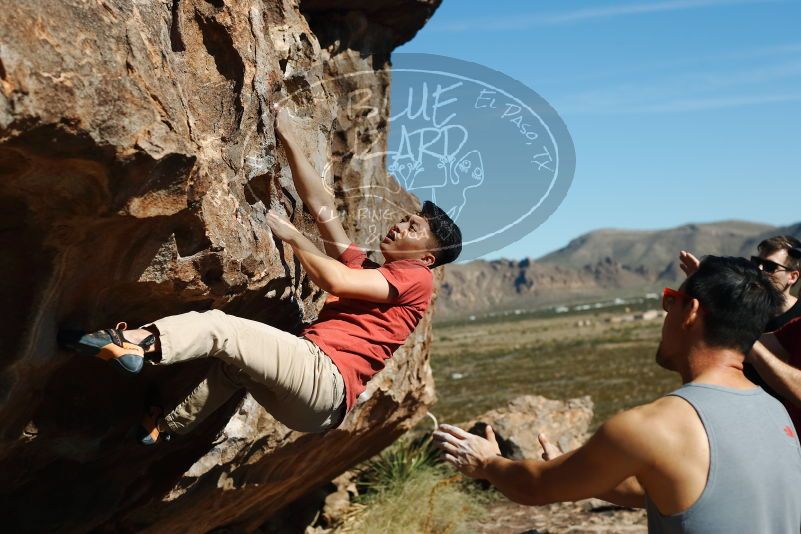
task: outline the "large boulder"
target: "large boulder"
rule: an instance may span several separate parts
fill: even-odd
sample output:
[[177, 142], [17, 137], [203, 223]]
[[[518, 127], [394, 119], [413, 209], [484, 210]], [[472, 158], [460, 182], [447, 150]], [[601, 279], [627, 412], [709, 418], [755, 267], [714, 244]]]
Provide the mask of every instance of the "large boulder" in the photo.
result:
[[565, 400], [555, 400], [533, 395], [525, 395], [511, 400], [505, 406], [491, 410], [463, 425], [469, 431], [483, 436], [487, 425], [492, 427], [504, 456], [516, 459], [539, 459], [543, 451], [537, 438], [540, 433], [545, 433], [550, 442], [558, 446], [565, 452], [576, 449], [584, 443], [588, 436], [588, 430], [593, 418], [593, 402], [589, 396]]
[[[317, 235], [311, 219], [301, 208], [284, 155], [273, 134], [273, 103], [283, 101], [300, 115], [306, 150], [336, 193], [347, 228], [354, 240], [365, 245], [375, 230], [359, 223], [357, 214], [381, 213], [384, 222], [415, 206], [416, 200], [399, 189], [385, 171], [383, 158], [362, 158], [358, 147], [381, 149], [386, 145], [390, 50], [413, 36], [439, 4], [439, 0], [304, 1], [280, 0], [11, 0], [0, 12], [0, 305], [0, 514], [8, 531], [205, 532], [221, 526], [252, 530], [285, 504], [381, 450], [414, 423], [435, 399], [428, 359], [430, 316], [426, 318], [386, 370], [377, 376], [341, 429], [322, 435], [305, 435], [284, 428], [246, 395], [234, 399], [189, 436], [152, 449], [137, 446], [128, 433], [140, 417], [144, 400], [157, 390], [168, 405], [187, 393], [201, 377], [208, 362], [146, 368], [137, 378], [119, 376], [101, 362], [57, 350], [55, 339], [59, 327], [98, 329], [122, 320], [139, 325], [168, 314], [215, 308], [294, 331], [315, 317], [325, 296], [305, 275], [289, 248], [273, 238], [263, 222], [268, 208], [282, 209], [308, 235]], [[388, 192], [378, 197], [360, 192], [373, 186]], [[363, 107], [348, 106], [356, 93]], [[364, 114], [364, 104], [378, 111]]]

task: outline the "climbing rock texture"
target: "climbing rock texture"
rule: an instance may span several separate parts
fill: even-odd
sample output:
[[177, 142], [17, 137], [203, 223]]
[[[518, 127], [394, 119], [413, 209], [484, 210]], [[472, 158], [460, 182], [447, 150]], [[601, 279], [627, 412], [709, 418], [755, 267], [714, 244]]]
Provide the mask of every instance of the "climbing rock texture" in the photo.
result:
[[309, 236], [318, 236], [294, 189], [284, 153], [274, 135], [274, 103], [286, 104], [297, 117], [304, 148], [335, 193], [349, 234], [364, 247], [416, 201], [386, 175], [383, 158], [364, 156], [385, 149], [389, 108], [389, 52], [414, 35], [438, 6], [439, 0], [8, 0], [0, 11], [0, 248], [0, 517], [7, 532], [207, 532], [224, 527], [250, 532], [282, 506], [381, 450], [424, 414], [434, 397], [428, 358], [431, 317], [427, 317], [384, 372], [378, 375], [340, 429], [318, 436], [288, 431], [243, 392], [190, 435], [156, 447], [139, 447], [131, 435], [147, 399], [156, 398], [169, 405], [188, 393], [202, 377], [207, 361], [148, 367], [137, 377], [122, 376], [104, 363], [57, 349], [58, 328], [99, 329], [123, 320], [135, 326], [169, 314], [214, 308], [295, 331], [315, 317], [326, 296], [308, 280], [289, 248], [273, 238], [264, 221], [268, 208], [280, 209]]
[[524, 395], [509, 401], [505, 406], [491, 410], [466, 423], [459, 425], [473, 433], [484, 436], [487, 425], [491, 426], [501, 447], [504, 456], [516, 459], [539, 458], [543, 451], [538, 440], [539, 433], [544, 433], [552, 443], [565, 452], [579, 448], [589, 437], [588, 430], [594, 415], [592, 399], [588, 396], [565, 400], [555, 400], [533, 395]]

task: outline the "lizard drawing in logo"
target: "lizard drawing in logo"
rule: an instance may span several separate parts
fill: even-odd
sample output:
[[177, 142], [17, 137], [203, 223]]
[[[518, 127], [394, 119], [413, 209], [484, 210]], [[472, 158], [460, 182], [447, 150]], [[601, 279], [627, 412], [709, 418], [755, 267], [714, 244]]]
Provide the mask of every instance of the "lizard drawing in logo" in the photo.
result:
[[471, 150], [458, 158], [454, 156], [444, 156], [440, 157], [434, 169], [427, 173], [422, 159], [404, 163], [395, 160], [388, 168], [390, 172], [400, 178], [408, 191], [422, 193], [439, 206], [456, 222], [467, 202], [468, 190], [478, 188], [484, 181], [484, 165], [480, 150]]

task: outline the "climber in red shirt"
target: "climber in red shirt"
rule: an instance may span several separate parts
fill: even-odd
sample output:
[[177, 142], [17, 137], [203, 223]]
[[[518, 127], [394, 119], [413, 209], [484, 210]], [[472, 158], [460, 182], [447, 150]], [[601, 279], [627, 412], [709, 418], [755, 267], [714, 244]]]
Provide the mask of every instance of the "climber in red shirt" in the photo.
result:
[[292, 429], [315, 433], [339, 426], [372, 376], [384, 368], [386, 360], [405, 342], [427, 310], [433, 290], [432, 268], [454, 261], [461, 251], [461, 232], [449, 216], [431, 202], [425, 202], [419, 212], [410, 214], [392, 226], [379, 245], [385, 264], [374, 263], [349, 240], [335, 208], [334, 198], [299, 147], [287, 109], [279, 109], [275, 129], [287, 154], [296, 188], [306, 208], [315, 218], [324, 243], [325, 254], [280, 214], [271, 209], [266, 220], [274, 235], [289, 245], [312, 281], [330, 294], [317, 320], [296, 336], [261, 323], [229, 315], [217, 310], [166, 317], [138, 329], [128, 330], [126, 324], [85, 335], [61, 336], [64, 345], [111, 362], [128, 373], [138, 373], [146, 359], [161, 365], [212, 356], [213, 362], [204, 380], [176, 407], [167, 413], [156, 407], [143, 420], [140, 442], [151, 445], [166, 435], [187, 433], [244, 387], [274, 417]]

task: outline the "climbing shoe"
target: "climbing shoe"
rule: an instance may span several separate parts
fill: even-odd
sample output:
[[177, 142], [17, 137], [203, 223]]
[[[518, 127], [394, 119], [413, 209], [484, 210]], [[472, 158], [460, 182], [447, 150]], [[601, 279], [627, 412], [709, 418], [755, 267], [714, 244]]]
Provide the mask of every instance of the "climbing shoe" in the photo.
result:
[[97, 357], [105, 361], [110, 361], [119, 369], [126, 373], [135, 374], [140, 372], [143, 366], [145, 350], [156, 342], [156, 337], [152, 334], [138, 344], [127, 341], [122, 332], [127, 329], [127, 323], [119, 322], [114, 329], [106, 329], [86, 334], [82, 334], [74, 332], [59, 332], [59, 342], [63, 346], [83, 354]]
[[163, 415], [163, 409], [159, 406], [150, 406], [147, 411], [143, 416], [137, 431], [137, 438], [142, 445], [154, 445], [160, 442], [169, 441], [172, 435], [166, 432], [161, 432], [158, 428], [158, 424], [161, 420]]

